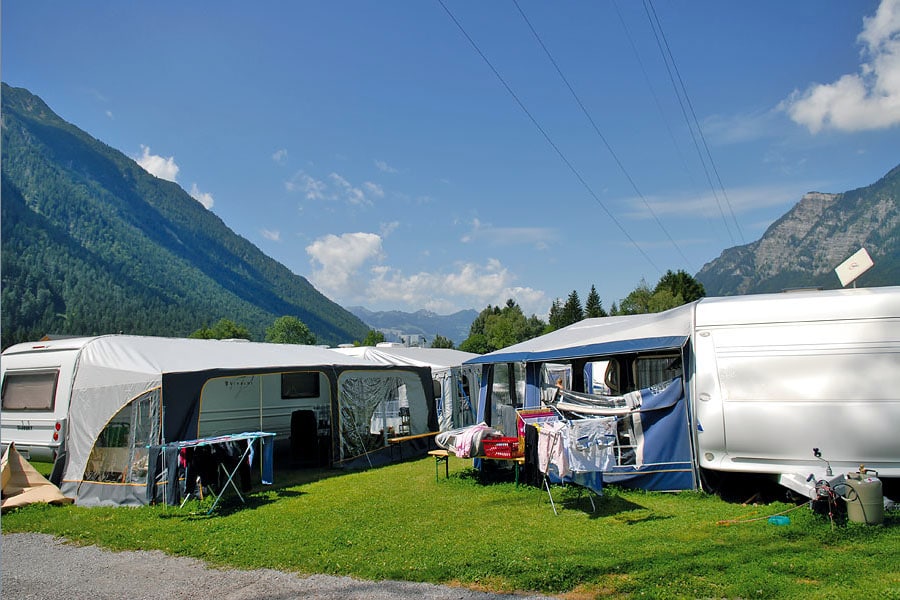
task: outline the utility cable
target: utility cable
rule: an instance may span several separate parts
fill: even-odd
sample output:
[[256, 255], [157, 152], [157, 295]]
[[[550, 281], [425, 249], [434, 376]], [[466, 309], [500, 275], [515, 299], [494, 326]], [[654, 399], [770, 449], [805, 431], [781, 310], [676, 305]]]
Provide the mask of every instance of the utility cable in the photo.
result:
[[648, 8], [645, 0], [644, 7], [646, 13], [656, 40], [658, 48], [662, 56], [670, 81], [672, 85], [684, 119], [689, 131], [700, 162], [705, 174], [706, 178], [714, 197], [726, 230], [732, 243], [736, 243], [732, 232], [725, 215], [719, 195], [712, 180], [706, 161], [700, 148], [694, 128], [685, 108], [685, 102], [682, 98], [682, 94], [679, 90], [675, 80], [670, 63], [662, 44], [659, 33]]
[[660, 220], [656, 213], [638, 188], [634, 180], [627, 170], [585, 106], [536, 30], [521, 8], [517, 0], [512, 1], [537, 41], [563, 81], [581, 110], [588, 120], [619, 168], [626, 178], [634, 191], [642, 201], [653, 218], [673, 246], [678, 252], [688, 268], [692, 268], [690, 262], [681, 249]]
[[[699, 187], [689, 166], [687, 159], [662, 106], [659, 96], [656, 92], [645, 65], [639, 52], [633, 36], [624, 18], [617, 1], [613, 0], [612, 4], [615, 10], [620, 24], [628, 40], [633, 54], [642, 72], [643, 77], [655, 105], [682, 166], [684, 172], [690, 182], [691, 188], [696, 197], [700, 198]], [[715, 227], [708, 215], [704, 215], [712, 231]]]
[[658, 273], [663, 274], [661, 270], [644, 250], [631, 236], [624, 227], [594, 191], [571, 162], [553, 141], [547, 133], [504, 79], [468, 33], [442, 0], [437, 0], [454, 23], [476, 52], [482, 59], [525, 114], [564, 163], [593, 198], [601, 207], [617, 227], [629, 241], [633, 245]]
[[[654, 34], [658, 30], [657, 42], [659, 43], [660, 35], [665, 46], [664, 59], [667, 55], [676, 74], [681, 88], [684, 99], [687, 104], [693, 119], [695, 127], [704, 147], [708, 161], [714, 172], [726, 204], [728, 208], [742, 242], [745, 243], [742, 231], [735, 215], [718, 171], [701, 128], [689, 96], [666, 38], [657, 14], [653, 5], [652, 0], [645, 0], [645, 12], [649, 4], [648, 18], [651, 18], [651, 25], [655, 22]], [[707, 171], [707, 177], [718, 202], [718, 195], [716, 195], [715, 189]], [[726, 219], [725, 223], [730, 235], [731, 235]], [[706, 166], [704, 162], [704, 170], [706, 170]], [[700, 154], [699, 145], [697, 149]], [[724, 220], [726, 215], [722, 214]], [[649, 16], [652, 11], [652, 18]], [[671, 79], [671, 70], [669, 73]]]

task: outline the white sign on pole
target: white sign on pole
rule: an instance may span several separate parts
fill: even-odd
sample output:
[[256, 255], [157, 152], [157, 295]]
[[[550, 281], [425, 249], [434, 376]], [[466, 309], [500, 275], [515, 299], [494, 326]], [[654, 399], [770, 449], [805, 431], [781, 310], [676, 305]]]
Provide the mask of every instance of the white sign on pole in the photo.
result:
[[856, 279], [856, 278], [875, 264], [864, 247], [860, 249], [837, 267], [836, 266], [835, 271], [843, 287], [845, 287]]

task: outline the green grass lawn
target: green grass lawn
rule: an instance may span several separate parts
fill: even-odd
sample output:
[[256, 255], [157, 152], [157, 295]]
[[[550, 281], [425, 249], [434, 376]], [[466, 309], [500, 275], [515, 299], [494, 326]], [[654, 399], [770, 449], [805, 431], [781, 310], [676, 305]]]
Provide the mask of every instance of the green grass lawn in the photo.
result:
[[[900, 598], [900, 513], [888, 512], [883, 526], [833, 522], [807, 508], [785, 503], [747, 506], [697, 492], [670, 494], [607, 488], [593, 513], [587, 495], [576, 488], [552, 488], [559, 515], [554, 515], [546, 491], [509, 482], [479, 483], [469, 461], [451, 459], [451, 479], [435, 482], [434, 462], [427, 457], [364, 472], [310, 471], [276, 471], [276, 486], [255, 489], [244, 506], [231, 497], [209, 517], [195, 501], [184, 507], [98, 508], [32, 506], [3, 515], [2, 532], [43, 532], [112, 549], [161, 550], [170, 554], [199, 558], [215, 565], [248, 569], [263, 567], [305, 574], [317, 573], [452, 584], [493, 591], [529, 591], [563, 595], [567, 598], [622, 597], [667, 598]], [[770, 525], [765, 517], [788, 510], [789, 526]]]

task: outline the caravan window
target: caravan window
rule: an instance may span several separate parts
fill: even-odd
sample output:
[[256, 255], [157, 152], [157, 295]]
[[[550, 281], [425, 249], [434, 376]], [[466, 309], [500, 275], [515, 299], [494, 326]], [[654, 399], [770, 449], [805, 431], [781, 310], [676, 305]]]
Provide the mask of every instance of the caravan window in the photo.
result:
[[146, 484], [149, 468], [149, 447], [161, 442], [160, 395], [158, 388], [145, 393], [129, 403], [116, 414], [100, 433], [96, 440], [89, 456], [84, 475], [86, 481], [108, 482], [132, 484]]
[[7, 372], [2, 383], [2, 410], [50, 411], [54, 410], [57, 382], [59, 373], [58, 369], [48, 370], [20, 372]]
[[312, 398], [318, 398], [320, 394], [319, 383], [319, 373], [314, 371], [312, 372], [303, 372], [283, 373], [281, 376], [281, 395], [282, 399]]
[[638, 389], [647, 388], [673, 379], [682, 375], [682, 362], [680, 354], [671, 354], [667, 355], [643, 356], [636, 359], [634, 365], [634, 369], [635, 381]]

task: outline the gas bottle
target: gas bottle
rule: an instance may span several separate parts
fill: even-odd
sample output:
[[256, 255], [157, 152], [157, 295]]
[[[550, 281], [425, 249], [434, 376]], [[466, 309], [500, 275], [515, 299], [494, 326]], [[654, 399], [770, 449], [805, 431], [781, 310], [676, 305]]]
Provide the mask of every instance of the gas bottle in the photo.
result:
[[862, 464], [858, 472], [848, 473], [845, 479], [846, 490], [843, 497], [847, 505], [848, 521], [874, 525], [883, 523], [884, 507], [882, 484], [875, 471], [867, 470]]

